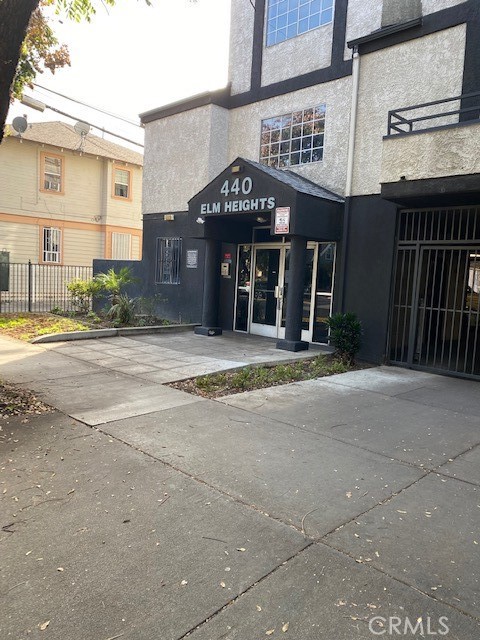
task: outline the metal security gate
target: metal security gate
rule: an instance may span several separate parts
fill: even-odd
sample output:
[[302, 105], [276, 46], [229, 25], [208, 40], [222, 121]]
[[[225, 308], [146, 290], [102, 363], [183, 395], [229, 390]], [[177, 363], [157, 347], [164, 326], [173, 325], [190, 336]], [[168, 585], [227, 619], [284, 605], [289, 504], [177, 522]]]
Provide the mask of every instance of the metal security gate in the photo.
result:
[[480, 378], [480, 209], [475, 207], [405, 211], [400, 212], [397, 255], [392, 306], [390, 334], [390, 359], [392, 363], [468, 377]]

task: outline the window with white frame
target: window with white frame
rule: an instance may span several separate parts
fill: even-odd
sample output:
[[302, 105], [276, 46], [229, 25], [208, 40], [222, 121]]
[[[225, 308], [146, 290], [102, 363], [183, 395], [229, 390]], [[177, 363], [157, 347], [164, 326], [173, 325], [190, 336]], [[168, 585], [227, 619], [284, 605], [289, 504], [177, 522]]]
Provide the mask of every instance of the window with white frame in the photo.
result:
[[180, 266], [181, 262], [182, 238], [156, 238], [156, 267], [155, 280], [156, 284], [180, 284]]
[[131, 191], [130, 180], [131, 174], [129, 170], [114, 167], [114, 197], [129, 199], [130, 197], [130, 189]]
[[63, 171], [63, 167], [62, 166], [63, 160], [60, 156], [44, 154], [43, 157], [43, 189], [46, 191], [51, 191], [59, 193], [63, 191], [62, 177]]
[[332, 22], [333, 18], [333, 14], [334, 0], [269, 0], [268, 4], [267, 15], [266, 46], [270, 46], [294, 37], [324, 25]]
[[43, 262], [57, 263], [61, 263], [61, 230], [53, 227], [44, 227], [43, 230], [42, 259]]
[[127, 260], [131, 258], [131, 234], [112, 232], [112, 259], [127, 259]]
[[269, 166], [277, 168], [282, 168], [314, 162], [323, 161], [325, 120], [326, 107], [324, 103], [318, 106], [263, 120], [261, 130], [260, 162]]

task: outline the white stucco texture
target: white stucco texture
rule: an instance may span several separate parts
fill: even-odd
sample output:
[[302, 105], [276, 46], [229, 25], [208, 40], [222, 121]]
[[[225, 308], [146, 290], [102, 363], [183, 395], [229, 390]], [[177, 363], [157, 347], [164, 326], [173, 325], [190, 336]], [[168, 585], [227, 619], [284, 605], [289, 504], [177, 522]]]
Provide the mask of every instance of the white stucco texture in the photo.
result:
[[333, 22], [285, 41], [268, 47], [263, 47], [262, 82], [263, 86], [298, 76], [312, 71], [330, 66], [331, 58]]
[[261, 121], [267, 118], [285, 114], [325, 103], [326, 109], [324, 161], [293, 167], [295, 172], [343, 196], [345, 188], [350, 105], [351, 77], [341, 79], [252, 104], [232, 111], [230, 119], [229, 152], [228, 162], [232, 162], [238, 155], [257, 161], [259, 160]]
[[248, 91], [250, 89], [252, 56], [254, 23], [254, 9], [248, 1], [242, 0], [232, 0], [231, 5], [231, 23], [229, 57], [229, 80], [232, 94], [236, 94]]
[[384, 140], [381, 181], [386, 183], [399, 181], [402, 175], [408, 180], [414, 180], [480, 173], [480, 122], [475, 124], [407, 136], [393, 137]]
[[215, 105], [207, 105], [149, 123], [145, 126], [145, 149], [143, 179], [143, 213], [171, 212], [187, 210], [189, 199], [199, 191], [227, 165], [228, 111]]
[[360, 64], [360, 83], [357, 124], [355, 143], [355, 166], [353, 180], [353, 195], [366, 195], [380, 192], [382, 154], [382, 140], [387, 131], [388, 111], [427, 102], [456, 96], [461, 93], [463, 71], [466, 24], [462, 24], [456, 27], [438, 32], [426, 37], [362, 56]]
[[352, 52], [347, 46], [347, 42], [354, 39], [365, 36], [381, 27], [382, 12], [383, 0], [370, 0], [366, 3], [365, 0], [349, 0], [348, 4], [346, 30], [346, 37], [344, 59], [348, 60], [352, 57]]
[[461, 4], [465, 3], [466, 0], [422, 0], [422, 11], [423, 15], [425, 15], [439, 11], [448, 8]]

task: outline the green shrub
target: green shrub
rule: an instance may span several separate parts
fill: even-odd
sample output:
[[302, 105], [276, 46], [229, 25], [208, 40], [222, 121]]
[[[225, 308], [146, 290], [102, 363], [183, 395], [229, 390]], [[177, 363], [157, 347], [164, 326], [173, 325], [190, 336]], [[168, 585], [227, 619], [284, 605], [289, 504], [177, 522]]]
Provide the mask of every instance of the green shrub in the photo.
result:
[[79, 279], [77, 278], [66, 284], [67, 289], [72, 298], [72, 303], [76, 311], [87, 314], [90, 309], [93, 297], [99, 294], [101, 288], [101, 284], [96, 279], [86, 280]]
[[340, 359], [349, 364], [354, 364], [355, 357], [361, 346], [362, 326], [354, 313], [336, 313], [325, 321], [330, 330], [330, 340], [336, 350], [336, 354]]
[[136, 308], [136, 300], [124, 294], [120, 294], [117, 298], [115, 303], [110, 308], [107, 315], [115, 324], [122, 325], [127, 325], [131, 324], [135, 318]]
[[94, 279], [99, 285], [101, 290], [105, 290], [107, 293], [112, 306], [118, 303], [120, 295], [123, 293], [124, 288], [128, 285], [137, 283], [138, 279], [134, 277], [130, 267], [123, 267], [117, 272], [112, 268], [107, 271], [107, 273], [100, 273], [96, 275]]

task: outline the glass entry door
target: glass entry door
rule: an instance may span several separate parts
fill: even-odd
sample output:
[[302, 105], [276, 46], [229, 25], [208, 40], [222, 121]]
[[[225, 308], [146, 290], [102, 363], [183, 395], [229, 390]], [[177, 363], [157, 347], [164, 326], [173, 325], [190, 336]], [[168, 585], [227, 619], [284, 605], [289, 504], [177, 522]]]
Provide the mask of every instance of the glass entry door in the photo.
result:
[[284, 262], [284, 248], [259, 247], [254, 250], [252, 305], [250, 332], [259, 335], [277, 338], [282, 309], [282, 297]]
[[[288, 295], [290, 268], [290, 248], [287, 244], [281, 247], [266, 246], [254, 247], [254, 252], [252, 304], [250, 332], [259, 335], [276, 338], [285, 338], [286, 303]], [[307, 260], [303, 292], [302, 341], [312, 342], [313, 308], [312, 300], [315, 290], [317, 248], [315, 244], [307, 248]]]

